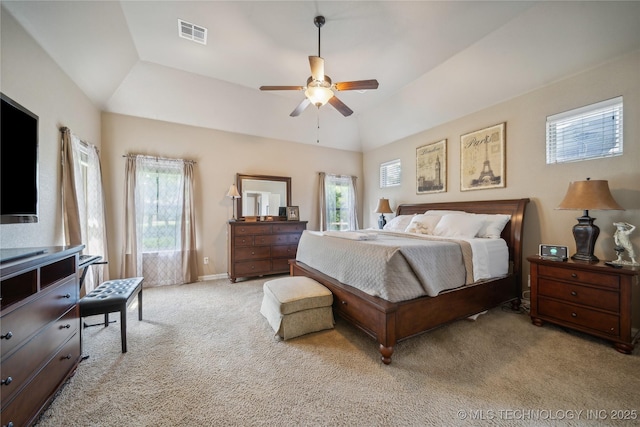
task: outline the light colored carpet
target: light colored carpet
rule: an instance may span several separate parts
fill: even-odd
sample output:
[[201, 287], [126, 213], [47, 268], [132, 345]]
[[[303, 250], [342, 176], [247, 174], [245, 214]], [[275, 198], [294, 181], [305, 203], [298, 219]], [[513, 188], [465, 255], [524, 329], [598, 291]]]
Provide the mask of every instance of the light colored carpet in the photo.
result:
[[390, 366], [381, 364], [376, 342], [338, 318], [335, 329], [280, 342], [259, 312], [264, 279], [233, 283], [222, 280], [144, 290], [143, 322], [138, 322], [136, 308], [128, 312], [128, 354], [120, 353], [119, 324], [84, 329], [84, 353], [89, 355], [40, 420], [38, 426], [302, 426], [323, 425], [329, 426], [558, 425], [633, 425], [611, 421], [611, 410], [640, 411], [640, 357], [637, 347], [633, 355], [621, 355], [606, 342], [548, 325], [542, 328], [532, 326], [528, 316], [494, 309], [474, 322], [463, 320], [398, 344]]

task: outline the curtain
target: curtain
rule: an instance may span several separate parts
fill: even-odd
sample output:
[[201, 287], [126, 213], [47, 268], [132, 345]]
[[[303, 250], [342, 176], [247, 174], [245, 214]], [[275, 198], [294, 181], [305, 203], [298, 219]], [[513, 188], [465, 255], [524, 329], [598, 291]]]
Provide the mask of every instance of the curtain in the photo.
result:
[[144, 286], [157, 286], [188, 283], [197, 280], [197, 262], [195, 228], [195, 215], [193, 197], [194, 181], [193, 162], [179, 159], [164, 159], [137, 155], [127, 157], [125, 184], [125, 230], [123, 254], [121, 270], [124, 277], [145, 277]]
[[319, 172], [319, 207], [320, 231], [331, 230], [358, 230], [357, 212], [356, 177], [354, 176], [333, 175]]
[[[82, 141], [67, 128], [61, 128], [62, 140], [62, 182], [63, 222], [65, 245], [74, 245], [85, 244], [82, 254], [98, 255], [102, 257], [104, 261], [108, 261], [108, 251], [106, 233], [106, 217], [101, 168], [98, 149], [93, 145]], [[108, 267], [104, 265], [93, 265], [86, 273], [82, 292], [89, 292], [102, 282], [109, 279]]]

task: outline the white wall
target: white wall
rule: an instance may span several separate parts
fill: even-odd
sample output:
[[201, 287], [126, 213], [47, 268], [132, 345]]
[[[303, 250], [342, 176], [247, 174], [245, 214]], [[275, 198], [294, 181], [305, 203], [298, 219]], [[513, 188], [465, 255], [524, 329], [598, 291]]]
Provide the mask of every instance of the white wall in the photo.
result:
[[[570, 253], [575, 253], [575, 243], [571, 230], [582, 211], [566, 211], [553, 209], [561, 202], [571, 181], [590, 179], [608, 180], [612, 195], [626, 211], [590, 211], [601, 231], [594, 254], [603, 260], [615, 258], [613, 247], [614, 221], [625, 221], [640, 226], [640, 98], [640, 52], [635, 52], [614, 61], [517, 98], [371, 151], [364, 153], [364, 177], [365, 183], [364, 211], [365, 223], [375, 224], [378, 216], [373, 213], [379, 196], [389, 198], [393, 210], [401, 203], [523, 198], [527, 197], [531, 199], [525, 215], [524, 256], [535, 254], [540, 243], [568, 245]], [[545, 153], [545, 121], [547, 116], [621, 95], [624, 99], [624, 156], [618, 157], [546, 166]], [[460, 135], [496, 124], [506, 121], [506, 188], [460, 192]], [[446, 138], [448, 142], [448, 192], [423, 195], [416, 195], [416, 148]], [[400, 157], [402, 164], [402, 186], [382, 190], [377, 186], [380, 163]], [[640, 257], [640, 228], [631, 237]], [[525, 279], [530, 266], [526, 263]]]
[[39, 116], [39, 196], [38, 200], [39, 222], [32, 224], [0, 224], [0, 246], [4, 248], [63, 245], [60, 186], [61, 169], [60, 164], [61, 141], [59, 128], [63, 126], [68, 127], [81, 138], [100, 147], [100, 113], [80, 90], [57, 65], [6, 11], [1, 9], [0, 43], [2, 58], [0, 72], [0, 91]]
[[[227, 222], [232, 216], [232, 201], [226, 195], [230, 185], [235, 182], [236, 173], [292, 177], [292, 205], [299, 206], [301, 220], [309, 221], [308, 229], [318, 229], [317, 198], [318, 172], [324, 172], [357, 176], [360, 183], [358, 191], [362, 195], [362, 153], [325, 148], [320, 145], [305, 145], [159, 121], [109, 113], [103, 113], [102, 118], [102, 139], [104, 148], [102, 152], [103, 171], [107, 196], [111, 274], [117, 274], [123, 238], [123, 199], [125, 160], [121, 157], [126, 154], [141, 154], [166, 157], [191, 159], [197, 161], [195, 169], [196, 184], [195, 195], [195, 206], [197, 218], [197, 247], [200, 276], [227, 273]], [[203, 257], [209, 257], [210, 263], [203, 265]]]

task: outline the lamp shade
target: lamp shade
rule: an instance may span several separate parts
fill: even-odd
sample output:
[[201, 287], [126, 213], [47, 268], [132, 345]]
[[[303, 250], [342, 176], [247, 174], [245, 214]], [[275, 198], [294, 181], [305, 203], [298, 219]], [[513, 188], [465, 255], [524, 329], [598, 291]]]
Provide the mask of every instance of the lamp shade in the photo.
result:
[[306, 89], [305, 94], [310, 101], [315, 105], [319, 107], [326, 104], [334, 95], [331, 89], [325, 87], [319, 86], [310, 86]]
[[238, 192], [236, 185], [237, 184], [232, 184], [229, 189], [228, 194], [227, 192], [227, 197], [236, 198], [240, 198], [241, 196]]
[[387, 213], [393, 213], [393, 211], [390, 207], [389, 202], [389, 200], [385, 198], [381, 198], [380, 200], [379, 198], [378, 204], [375, 211], [373, 212], [382, 214]]
[[624, 210], [614, 199], [609, 190], [608, 181], [604, 180], [588, 180], [582, 181], [571, 182], [564, 199], [556, 209], [587, 210]]

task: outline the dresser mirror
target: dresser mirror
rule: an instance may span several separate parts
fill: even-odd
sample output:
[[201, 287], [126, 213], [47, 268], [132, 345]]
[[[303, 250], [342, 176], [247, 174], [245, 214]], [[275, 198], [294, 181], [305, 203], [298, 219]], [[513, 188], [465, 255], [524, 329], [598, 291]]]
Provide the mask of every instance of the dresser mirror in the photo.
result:
[[240, 219], [250, 216], [254, 217], [269, 216], [276, 217], [280, 216], [280, 209], [290, 205], [291, 197], [291, 178], [287, 177], [256, 175], [237, 174], [237, 184], [238, 191], [241, 196], [237, 201], [237, 207]]

